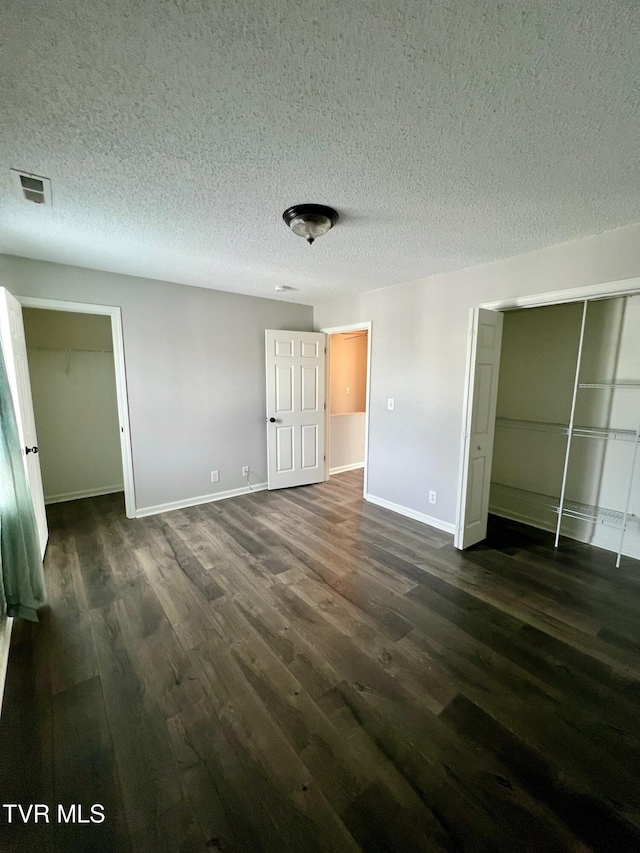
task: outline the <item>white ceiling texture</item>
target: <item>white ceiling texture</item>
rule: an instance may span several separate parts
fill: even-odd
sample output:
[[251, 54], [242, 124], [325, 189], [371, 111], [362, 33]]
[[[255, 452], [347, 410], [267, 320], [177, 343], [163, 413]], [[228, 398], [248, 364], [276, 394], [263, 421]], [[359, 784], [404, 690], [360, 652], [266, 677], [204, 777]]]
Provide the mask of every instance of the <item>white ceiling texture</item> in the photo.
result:
[[[296, 288], [278, 297], [309, 303], [476, 264], [640, 221], [640, 11], [635, 0], [308, 0], [0, 0], [0, 252], [273, 298], [275, 284]], [[336, 207], [342, 218], [336, 228], [311, 247], [285, 227], [280, 215], [289, 205], [314, 201]], [[18, 200], [9, 175], [11, 166], [52, 179], [53, 207]]]

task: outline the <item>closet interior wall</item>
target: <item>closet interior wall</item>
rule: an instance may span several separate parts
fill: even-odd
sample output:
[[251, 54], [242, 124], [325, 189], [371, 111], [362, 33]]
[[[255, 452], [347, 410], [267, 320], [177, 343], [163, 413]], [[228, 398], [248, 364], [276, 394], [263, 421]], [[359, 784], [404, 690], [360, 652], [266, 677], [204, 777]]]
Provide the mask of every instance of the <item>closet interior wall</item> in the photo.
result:
[[[589, 301], [586, 310], [581, 302], [512, 311], [505, 313], [490, 502], [490, 512], [556, 532], [561, 502], [563, 506], [561, 534], [618, 552], [624, 528], [623, 554], [640, 559], [640, 480], [637, 454], [640, 413], [640, 295]], [[568, 441], [569, 450], [564, 497], [562, 488]], [[577, 369], [581, 337], [582, 347], [578, 374]]]

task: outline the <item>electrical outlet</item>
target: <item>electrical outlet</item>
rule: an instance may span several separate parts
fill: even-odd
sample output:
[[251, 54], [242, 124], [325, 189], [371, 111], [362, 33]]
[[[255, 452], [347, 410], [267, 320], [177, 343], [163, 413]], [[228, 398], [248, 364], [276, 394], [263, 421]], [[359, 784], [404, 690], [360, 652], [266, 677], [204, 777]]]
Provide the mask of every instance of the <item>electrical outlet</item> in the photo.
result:
[[387, 407], [387, 409], [391, 411], [394, 410], [395, 406], [395, 402], [394, 398], [388, 398]]
[[213, 470], [215, 471], [211, 471], [211, 481], [212, 483], [219, 482], [220, 478], [219, 470]]
[[437, 502], [437, 492], [435, 491], [429, 491], [429, 503], [432, 504], [436, 504]]
[[250, 471], [249, 466], [243, 466], [242, 471], [242, 475], [245, 479], [246, 478], [249, 476]]
[[350, 395], [350, 390], [351, 390], [349, 386], [347, 386], [345, 390], [346, 395]]

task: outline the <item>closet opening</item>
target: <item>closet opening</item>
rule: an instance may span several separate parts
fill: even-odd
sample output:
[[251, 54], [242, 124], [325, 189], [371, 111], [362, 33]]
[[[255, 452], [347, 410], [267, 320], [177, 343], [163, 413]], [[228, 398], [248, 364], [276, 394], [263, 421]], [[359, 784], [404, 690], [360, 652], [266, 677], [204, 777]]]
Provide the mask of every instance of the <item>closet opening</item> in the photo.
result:
[[125, 439], [120, 410], [112, 318], [107, 314], [91, 313], [25, 306], [22, 311], [45, 504], [58, 504], [82, 498], [112, 495], [108, 510], [124, 514], [128, 465], [123, 454]]
[[488, 512], [554, 532], [557, 546], [562, 535], [615, 552], [617, 566], [623, 556], [640, 560], [640, 479], [639, 468], [640, 417], [640, 295], [634, 294], [505, 311], [504, 315]]

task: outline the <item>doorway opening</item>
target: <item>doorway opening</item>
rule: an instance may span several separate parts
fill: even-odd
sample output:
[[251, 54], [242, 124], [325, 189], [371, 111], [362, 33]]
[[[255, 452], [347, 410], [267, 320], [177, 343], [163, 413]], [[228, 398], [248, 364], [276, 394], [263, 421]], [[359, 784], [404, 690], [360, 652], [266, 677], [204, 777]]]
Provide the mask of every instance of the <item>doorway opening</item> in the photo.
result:
[[[467, 367], [459, 494], [459, 509], [455, 545], [462, 549], [484, 539], [489, 512], [555, 532], [556, 548], [562, 535], [617, 552], [617, 567], [623, 554], [639, 559], [638, 547], [640, 504], [640, 479], [637, 475], [640, 439], [640, 365], [635, 342], [640, 321], [639, 279], [489, 304], [472, 311]], [[473, 452], [483, 447], [486, 451], [478, 465]], [[484, 333], [491, 324], [496, 328], [491, 336]]]
[[368, 449], [370, 366], [371, 346], [371, 323], [362, 323], [330, 329], [322, 329], [327, 335], [328, 370], [327, 375], [327, 415], [326, 422], [327, 448], [326, 477], [356, 469], [364, 469], [364, 494], [367, 494], [367, 467]]
[[623, 555], [640, 559], [638, 516], [640, 509], [640, 479], [637, 475], [638, 448], [640, 439], [640, 362], [636, 345], [640, 328], [640, 296], [636, 294], [507, 312], [504, 322], [489, 512], [554, 532], [557, 546], [561, 534], [617, 553], [617, 567]]
[[22, 297], [21, 301], [33, 405], [39, 446], [45, 504], [59, 503], [80, 498], [123, 492], [126, 516], [133, 519], [136, 513], [121, 318], [120, 309], [115, 307]]
[[39, 449], [45, 504], [59, 503], [80, 498], [124, 492], [113, 347], [110, 318], [106, 316], [58, 311], [36, 308], [22, 308], [33, 405]]

